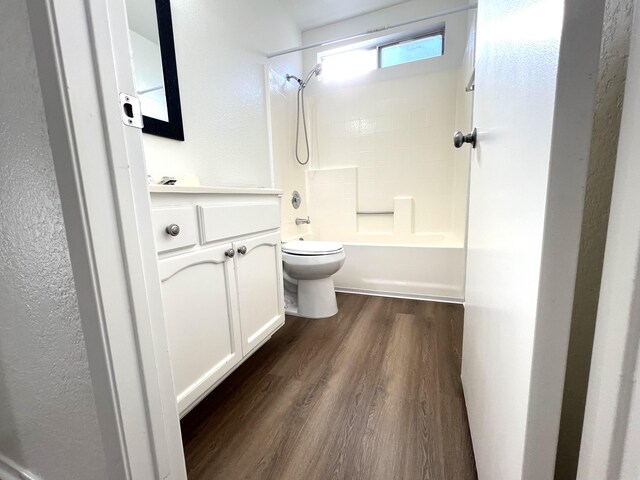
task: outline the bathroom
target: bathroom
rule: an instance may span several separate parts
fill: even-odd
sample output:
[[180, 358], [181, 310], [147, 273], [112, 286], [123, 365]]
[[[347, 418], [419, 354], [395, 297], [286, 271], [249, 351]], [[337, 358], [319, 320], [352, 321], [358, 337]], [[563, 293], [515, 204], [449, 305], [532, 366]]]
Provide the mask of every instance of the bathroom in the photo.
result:
[[[190, 478], [242, 475], [242, 464], [270, 451], [258, 449], [223, 462], [229, 449], [210, 437], [212, 431], [224, 427], [227, 405], [245, 401], [246, 392], [265, 381], [255, 371], [274, 361], [286, 371], [295, 362], [311, 384], [318, 379], [311, 366], [321, 358], [329, 363], [340, 331], [346, 349], [354, 335], [376, 335], [376, 319], [390, 318], [389, 339], [397, 327], [417, 335], [433, 321], [434, 341], [451, 341], [451, 349], [442, 349], [441, 374], [459, 369], [464, 291], [466, 228], [471, 144], [454, 145], [453, 133], [472, 131], [471, 114], [474, 91], [474, 44], [476, 5], [453, 0], [434, 2], [330, 2], [321, 9], [315, 2], [264, 2], [258, 11], [218, 11], [171, 3], [184, 140], [154, 135], [143, 135], [169, 348]], [[452, 412], [446, 422], [459, 421], [460, 454], [442, 460], [447, 464], [459, 464], [461, 479], [475, 475], [463, 400], [456, 386], [451, 386]], [[140, 2], [127, 2], [135, 73], [151, 71], [142, 45], [146, 27], [138, 21]], [[189, 46], [204, 41], [202, 31], [181, 27], [197, 14], [225, 19], [223, 29], [207, 28], [207, 56]], [[267, 63], [236, 55], [255, 34], [266, 51]], [[159, 110], [149, 88], [155, 81], [143, 77], [138, 92], [142, 100], [142, 112]], [[315, 358], [298, 358], [296, 352], [321, 331], [324, 339]], [[239, 30], [231, 21], [246, 22], [248, 17], [279, 34], [264, 38], [253, 28]], [[382, 361], [362, 345], [351, 345], [349, 354]], [[218, 456], [197, 454], [204, 442], [221, 451]], [[304, 328], [294, 345], [287, 349], [282, 346], [298, 328]], [[225, 435], [231, 444], [245, 436], [242, 428]], [[415, 359], [428, 345], [417, 343], [406, 361]], [[306, 419], [311, 423], [324, 412], [320, 404]], [[296, 414], [283, 398], [283, 419]], [[240, 392], [228, 393], [240, 376], [245, 382]], [[230, 323], [210, 324], [211, 311]], [[343, 401], [351, 396], [347, 389], [330, 401]], [[394, 321], [395, 315], [406, 315], [408, 327]], [[371, 315], [362, 325], [354, 310]], [[331, 434], [318, 432], [328, 444], [336, 440]], [[289, 468], [287, 462], [274, 462], [269, 468]], [[252, 428], [261, 432], [267, 426], [258, 420]], [[277, 435], [270, 442], [290, 441]], [[349, 362], [355, 376], [358, 362]], [[268, 407], [264, 415], [277, 415]], [[317, 471], [326, 467], [318, 460]]]
[[[4, 163], [2, 237], [19, 239], [2, 250], [7, 275], [0, 282], [0, 297], [10, 315], [0, 337], [0, 426], [0, 478], [54, 478], [455, 479], [573, 478], [593, 457], [581, 453], [594, 444], [579, 440], [582, 426], [594, 421], [585, 403], [592, 390], [588, 368], [594, 334], [576, 327], [576, 302], [594, 288], [584, 264], [592, 253], [592, 220], [610, 207], [591, 198], [600, 195], [594, 153], [616, 146], [622, 104], [610, 92], [623, 93], [621, 31], [630, 31], [633, 0], [199, 0], [8, 0], [0, 15], [0, 64], [6, 65], [0, 137], [26, 160]], [[32, 289], [44, 288], [46, 301], [34, 301]], [[606, 116], [610, 130], [603, 134], [597, 115]], [[595, 324], [598, 299], [588, 305]], [[28, 188], [37, 179], [45, 189]]]

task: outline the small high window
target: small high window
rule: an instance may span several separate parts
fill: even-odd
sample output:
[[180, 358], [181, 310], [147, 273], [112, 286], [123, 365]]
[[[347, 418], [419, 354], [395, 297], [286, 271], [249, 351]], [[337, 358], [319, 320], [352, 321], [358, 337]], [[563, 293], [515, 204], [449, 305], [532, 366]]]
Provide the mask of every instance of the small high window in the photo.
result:
[[392, 44], [384, 45], [378, 47], [378, 64], [379, 68], [383, 68], [413, 62], [443, 55], [444, 51], [444, 42], [443, 31], [423, 37], [411, 39]]
[[342, 80], [358, 76], [370, 71], [436, 57], [444, 55], [444, 29], [417, 37], [402, 40], [392, 43], [382, 44], [356, 49], [348, 50], [336, 53], [324, 52], [318, 55], [318, 59], [323, 65], [322, 78], [329, 80]]

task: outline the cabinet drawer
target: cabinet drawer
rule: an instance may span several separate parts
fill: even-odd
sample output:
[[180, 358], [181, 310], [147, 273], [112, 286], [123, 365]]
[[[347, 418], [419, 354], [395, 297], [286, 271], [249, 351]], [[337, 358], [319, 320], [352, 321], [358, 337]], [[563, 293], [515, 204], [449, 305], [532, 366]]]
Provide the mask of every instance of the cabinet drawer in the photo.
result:
[[215, 205], [198, 205], [198, 214], [201, 224], [201, 236], [202, 244], [262, 231], [277, 229], [280, 225], [280, 207], [279, 202], [264, 202], [266, 203]]
[[[190, 207], [174, 207], [156, 208], [152, 210], [152, 216], [156, 248], [158, 253], [166, 252], [166, 251], [188, 247], [196, 245], [197, 241], [197, 223], [194, 208]], [[166, 230], [168, 226], [173, 224], [178, 225], [180, 229], [179, 234], [175, 236], [170, 235]]]

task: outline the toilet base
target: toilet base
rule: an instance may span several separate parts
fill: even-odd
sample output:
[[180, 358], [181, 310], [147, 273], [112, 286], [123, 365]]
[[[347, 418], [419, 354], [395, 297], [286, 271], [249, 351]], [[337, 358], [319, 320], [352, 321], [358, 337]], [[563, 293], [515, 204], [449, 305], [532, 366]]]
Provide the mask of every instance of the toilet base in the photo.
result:
[[317, 319], [330, 317], [338, 313], [338, 309], [333, 279], [330, 277], [327, 278], [310, 280], [298, 280], [297, 292], [285, 291], [285, 312], [288, 314], [308, 318], [312, 318]]

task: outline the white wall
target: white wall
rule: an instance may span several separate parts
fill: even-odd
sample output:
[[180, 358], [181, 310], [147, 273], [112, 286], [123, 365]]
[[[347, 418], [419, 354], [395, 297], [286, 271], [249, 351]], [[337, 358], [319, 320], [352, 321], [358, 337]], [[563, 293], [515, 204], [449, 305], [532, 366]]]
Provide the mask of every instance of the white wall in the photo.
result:
[[0, 3], [0, 63], [2, 67], [0, 90], [0, 192], [2, 211], [0, 218], [0, 257], [3, 263], [0, 278], [0, 448], [0, 465], [4, 457], [46, 479], [77, 480], [107, 478], [105, 460], [89, 373], [58, 192], [24, 0], [7, 0]]
[[[199, 176], [203, 184], [226, 186], [272, 186], [272, 174], [269, 144], [267, 101], [264, 66], [268, 62], [264, 53], [297, 45], [300, 41], [300, 32], [288, 13], [277, 0], [172, 0], [172, 10], [178, 73], [185, 135], [185, 141], [181, 142], [144, 134], [145, 149], [149, 173], [155, 177], [193, 173]], [[271, 63], [280, 71], [285, 72], [296, 68], [297, 56], [288, 56]]]

